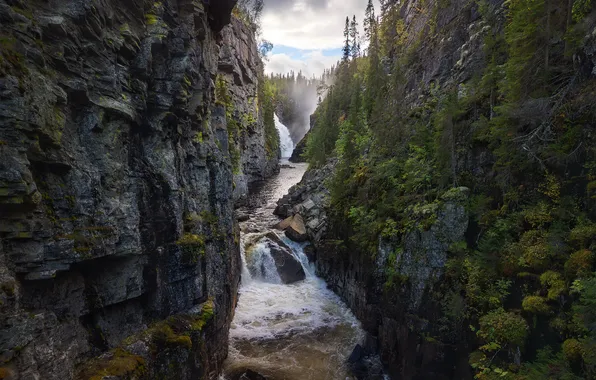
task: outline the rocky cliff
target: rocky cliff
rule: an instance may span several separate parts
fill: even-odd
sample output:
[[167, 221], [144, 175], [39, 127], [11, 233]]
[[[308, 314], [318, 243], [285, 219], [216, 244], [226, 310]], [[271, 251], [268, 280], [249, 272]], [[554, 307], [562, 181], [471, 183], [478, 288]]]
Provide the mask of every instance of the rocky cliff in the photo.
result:
[[219, 99], [219, 103], [227, 103], [225, 109], [228, 117], [227, 124], [233, 127], [228, 129], [230, 140], [230, 148], [234, 173], [234, 196], [237, 202], [242, 202], [248, 193], [248, 188], [250, 184], [264, 179], [278, 172], [280, 154], [279, 149], [268, 149], [265, 113], [259, 111], [263, 109], [264, 93], [259, 100], [259, 92], [263, 83], [259, 79], [263, 73], [263, 64], [259, 54], [255, 37], [253, 30], [238, 18], [233, 18], [230, 26], [225, 28], [222, 33], [223, 43], [220, 52], [218, 86], [226, 95]]
[[[240, 274], [239, 233], [234, 216], [234, 167], [229, 130], [233, 117], [215, 97], [217, 75], [242, 74], [232, 87], [237, 105], [255, 91], [259, 63], [250, 29], [235, 21], [227, 27], [235, 0], [202, 1], [37, 1], [1, 0], [0, 5], [0, 315], [0, 377], [7, 379], [130, 378], [214, 378], [227, 354], [227, 336], [234, 309]], [[237, 154], [245, 158], [246, 182], [273, 172], [271, 161], [265, 165], [258, 141], [241, 144]], [[230, 49], [236, 54], [233, 69], [228, 68]], [[255, 123], [254, 135], [263, 134]]]
[[431, 336], [441, 333], [434, 322], [441, 313], [441, 307], [434, 299], [433, 294], [439, 291], [450, 247], [463, 239], [468, 225], [468, 216], [464, 206], [469, 193], [468, 188], [455, 188], [447, 192], [435, 206], [436, 219], [428, 226], [418, 228], [402, 236], [394, 235], [380, 238], [376, 254], [372, 256], [362, 252], [348, 241], [342, 240], [344, 226], [330, 218], [329, 192], [325, 183], [333, 174], [336, 163], [330, 160], [324, 167], [307, 171], [303, 180], [278, 202], [276, 214], [282, 217], [298, 214], [303, 216], [308, 234], [316, 249], [314, 256], [317, 274], [326, 280], [330, 288], [346, 302], [371, 336], [367, 340], [367, 354], [378, 353], [391, 374], [399, 378], [452, 378], [470, 378], [465, 351], [458, 353], [458, 347], [446, 349], [437, 348], [433, 340], [420, 340], [419, 335], [421, 331]]
[[[302, 182], [278, 203], [278, 215], [302, 214], [309, 235], [317, 247], [316, 270], [347, 303], [375, 339], [368, 339], [367, 350], [376, 346], [391, 375], [399, 379], [594, 378], [594, 367], [594, 318], [585, 311], [594, 303], [595, 248], [593, 120], [596, 14], [590, 4], [583, 12], [572, 2], [494, 1], [430, 1], [385, 2], [379, 35], [373, 33], [368, 57], [343, 60], [334, 87], [317, 111], [317, 123], [309, 138], [309, 162], [313, 165]], [[579, 322], [578, 331], [567, 328]]]

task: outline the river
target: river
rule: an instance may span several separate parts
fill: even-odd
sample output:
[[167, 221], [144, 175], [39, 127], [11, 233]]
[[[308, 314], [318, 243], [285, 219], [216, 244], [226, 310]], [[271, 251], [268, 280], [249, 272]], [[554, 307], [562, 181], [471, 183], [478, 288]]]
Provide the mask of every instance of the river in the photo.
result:
[[[351, 379], [346, 363], [347, 358], [355, 346], [363, 341], [364, 333], [358, 321], [338, 296], [328, 289], [325, 282], [316, 276], [314, 270], [303, 251], [303, 245], [290, 241], [279, 231], [275, 232], [291, 249], [293, 254], [302, 264], [306, 277], [303, 281], [288, 285], [282, 284], [272, 259], [266, 246], [254, 242], [265, 233], [274, 231], [271, 227], [280, 220], [272, 214], [277, 200], [287, 193], [290, 187], [300, 181], [306, 169], [306, 164], [290, 164], [284, 162], [280, 174], [265, 182], [251, 193], [248, 206], [240, 211], [249, 215], [251, 219], [241, 223], [241, 239], [243, 259], [243, 273], [238, 304], [230, 332], [229, 355], [224, 368], [223, 379], [237, 379], [248, 370], [252, 370], [272, 380], [340, 380]], [[251, 264], [247, 264], [244, 247], [249, 247]]]

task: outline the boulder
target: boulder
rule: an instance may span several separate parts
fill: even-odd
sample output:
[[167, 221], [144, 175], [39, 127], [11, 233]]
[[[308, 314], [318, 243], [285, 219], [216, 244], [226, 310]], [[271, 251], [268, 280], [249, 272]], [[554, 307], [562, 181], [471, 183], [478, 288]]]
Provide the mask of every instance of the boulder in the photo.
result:
[[277, 225], [274, 226], [275, 229], [282, 230], [282, 231], [286, 229], [291, 225], [293, 218], [293, 216], [290, 216], [277, 224]]
[[271, 240], [287, 251], [291, 251], [292, 249], [282, 240], [281, 239], [275, 232], [271, 231], [266, 234], [265, 233], [265, 237]]
[[292, 249], [274, 232], [271, 231], [265, 234], [257, 235], [250, 239], [245, 245], [245, 249], [250, 270], [253, 275], [262, 276], [265, 271], [260, 267], [258, 262], [252, 262], [251, 256], [253, 251], [258, 244], [262, 244], [266, 245], [275, 264], [275, 268], [283, 284], [291, 284], [305, 279], [306, 275], [301, 263], [292, 253]]
[[293, 256], [289, 250], [278, 244], [270, 240], [268, 243], [271, 255], [274, 260], [278, 272], [281, 279], [284, 284], [289, 284], [304, 280], [306, 277], [302, 264]]
[[308, 240], [308, 237], [306, 229], [303, 218], [300, 214], [295, 214], [290, 224], [285, 231], [286, 236], [294, 241], [299, 242], [304, 242]]

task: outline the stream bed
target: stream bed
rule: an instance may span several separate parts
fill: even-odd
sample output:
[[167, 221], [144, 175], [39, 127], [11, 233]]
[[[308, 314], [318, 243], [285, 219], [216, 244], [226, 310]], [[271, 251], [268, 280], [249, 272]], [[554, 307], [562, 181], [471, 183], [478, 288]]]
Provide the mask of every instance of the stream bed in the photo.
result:
[[[315, 275], [315, 271], [303, 251], [304, 245], [292, 241], [271, 227], [280, 221], [273, 213], [277, 200], [287, 193], [290, 187], [299, 182], [306, 169], [306, 164], [290, 164], [283, 162], [280, 174], [265, 182], [252, 192], [247, 206], [239, 211], [250, 216], [249, 220], [241, 223], [241, 237], [243, 272], [238, 304], [230, 333], [229, 356], [225, 364], [223, 378], [229, 380], [259, 378], [242, 374], [252, 371], [272, 380], [318, 380], [351, 379], [346, 360], [356, 345], [362, 342], [365, 335], [358, 321], [340, 298], [327, 288], [326, 283]], [[282, 283], [271, 254], [271, 245], [259, 243], [259, 239], [271, 232], [275, 233], [281, 241], [279, 245], [291, 249], [291, 253], [303, 266], [305, 279], [291, 284]]]

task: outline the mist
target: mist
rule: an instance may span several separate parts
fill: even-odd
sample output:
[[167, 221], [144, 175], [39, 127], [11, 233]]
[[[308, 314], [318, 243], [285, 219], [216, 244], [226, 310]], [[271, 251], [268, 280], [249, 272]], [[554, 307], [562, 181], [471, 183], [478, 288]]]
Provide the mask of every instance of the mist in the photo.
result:
[[289, 129], [292, 140], [295, 144], [299, 143], [310, 129], [310, 117], [315, 111], [320, 100], [324, 97], [325, 89], [326, 73], [320, 78], [315, 78], [307, 79], [300, 71], [296, 76], [293, 71], [288, 74], [282, 74], [272, 75], [270, 78], [275, 85], [277, 93], [276, 96], [277, 104], [276, 111], [282, 123]]

